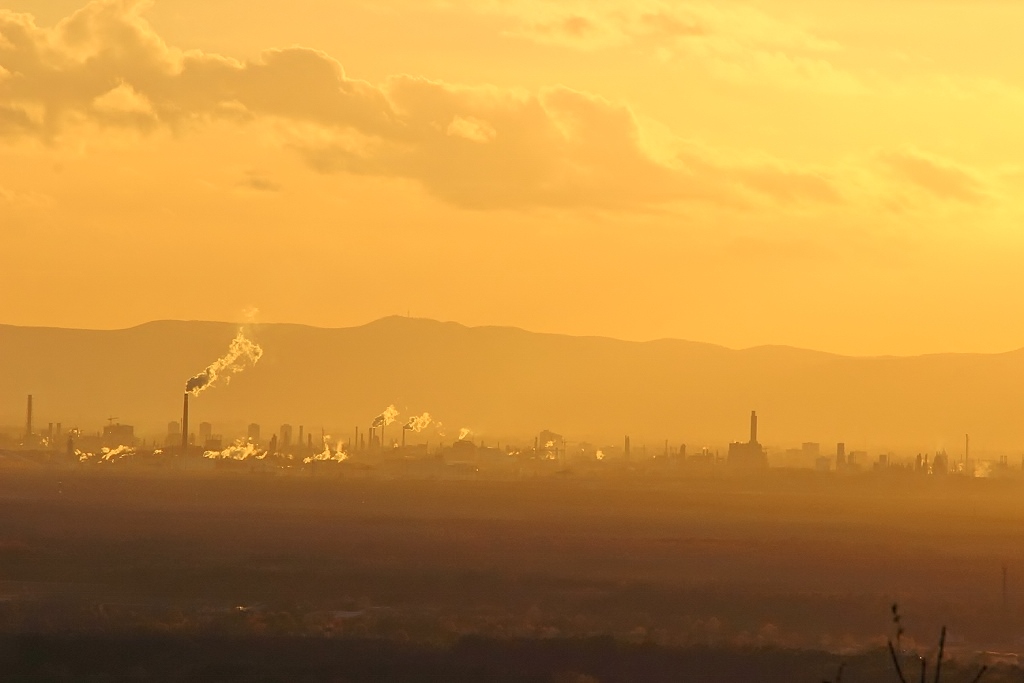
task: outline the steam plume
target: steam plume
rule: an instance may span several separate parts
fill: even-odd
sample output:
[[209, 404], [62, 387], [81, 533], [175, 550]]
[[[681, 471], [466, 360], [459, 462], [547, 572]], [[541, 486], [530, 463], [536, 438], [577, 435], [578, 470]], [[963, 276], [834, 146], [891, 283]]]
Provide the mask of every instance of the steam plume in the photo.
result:
[[[230, 344], [228, 351], [224, 356], [218, 359], [204, 370], [190, 379], [186, 384], [186, 391], [196, 397], [206, 389], [212, 387], [224, 373], [239, 373], [245, 369], [246, 363], [254, 365], [259, 361], [263, 354], [262, 348], [245, 336], [244, 332], [241, 328]], [[229, 383], [230, 375], [224, 377], [225, 383]]]
[[403, 428], [406, 430], [411, 430], [418, 433], [429, 426], [433, 421], [429, 413], [426, 412], [419, 416], [412, 416]]
[[389, 425], [394, 422], [399, 413], [394, 405], [390, 405], [379, 415], [373, 420], [372, 427], [376, 428]]
[[109, 462], [137, 454], [136, 448], [122, 445], [115, 448], [103, 447], [99, 454], [91, 452], [84, 452], [76, 449], [75, 454], [78, 458], [80, 462], [87, 462], [98, 457], [100, 462]]
[[340, 442], [337, 444], [336, 451], [332, 452], [331, 447], [329, 442], [330, 436], [324, 436], [324, 451], [318, 454], [308, 457], [303, 460], [303, 464], [310, 464], [316, 461], [326, 461], [343, 462], [348, 459], [348, 455], [344, 451], [344, 446]]
[[205, 451], [204, 457], [210, 459], [229, 459], [238, 461], [242, 461], [252, 458], [259, 460], [265, 459], [268, 455], [267, 451], [258, 449], [255, 444], [244, 442], [240, 440], [221, 451]]
[[114, 449], [103, 447], [101, 459], [108, 462], [136, 454], [136, 449], [135, 448], [122, 445]]
[[460, 429], [458, 440], [461, 441], [465, 439], [472, 434], [471, 430], [467, 428]]

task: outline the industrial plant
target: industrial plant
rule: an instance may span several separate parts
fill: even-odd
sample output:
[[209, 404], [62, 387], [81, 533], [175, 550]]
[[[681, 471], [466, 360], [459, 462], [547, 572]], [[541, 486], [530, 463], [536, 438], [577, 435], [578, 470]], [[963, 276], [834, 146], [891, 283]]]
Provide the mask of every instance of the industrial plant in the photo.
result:
[[662, 448], [650, 448], [626, 435], [620, 444], [600, 444], [568, 438], [547, 428], [518, 438], [491, 438], [464, 428], [449, 436], [442, 422], [425, 413], [403, 418], [393, 405], [342, 434], [319, 427], [285, 423], [270, 431], [254, 421], [237, 434], [205, 420], [192, 429], [190, 401], [196, 401], [193, 390], [183, 393], [181, 419], [167, 422], [166, 434], [137, 434], [135, 427], [113, 416], [99, 428], [66, 427], [59, 421], [48, 422], [43, 430], [34, 425], [34, 396], [27, 396], [24, 431], [0, 435], [0, 456], [54, 466], [84, 466], [94, 463], [193, 470], [207, 468], [240, 468], [262, 473], [303, 471], [357, 473], [363, 476], [375, 470], [414, 476], [522, 477], [553, 473], [659, 473], [663, 476], [750, 475], [769, 471], [806, 470], [835, 475], [880, 474], [954, 475], [982, 478], [1024, 475], [1024, 457], [1018, 467], [1011, 467], [1008, 455], [989, 460], [971, 458], [969, 435], [964, 438], [964, 451], [958, 458], [945, 451], [899, 455], [889, 452], [847, 451], [845, 442], [836, 443], [834, 454], [824, 454], [819, 443], [805, 442], [798, 447], [769, 448], [760, 443], [757, 411], [750, 411], [748, 440], [731, 442], [723, 455], [719, 448], [705, 445], [688, 451], [687, 444], [664, 440]]

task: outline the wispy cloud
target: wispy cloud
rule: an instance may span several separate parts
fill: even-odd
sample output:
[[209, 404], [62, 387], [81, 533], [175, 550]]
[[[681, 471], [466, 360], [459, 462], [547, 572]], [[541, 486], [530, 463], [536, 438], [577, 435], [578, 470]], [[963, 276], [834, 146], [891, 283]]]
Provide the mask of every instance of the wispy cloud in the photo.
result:
[[879, 156], [880, 161], [893, 173], [901, 179], [938, 198], [973, 204], [982, 204], [992, 199], [994, 194], [988, 183], [975, 171], [964, 166], [916, 151], [917, 150], [904, 150], [883, 152]]
[[790, 19], [780, 18], [753, 6], [738, 3], [668, 2], [662, 0], [638, 0], [628, 3], [605, 0], [468, 0], [447, 5], [500, 16], [513, 23], [507, 34], [541, 43], [585, 50], [605, 49], [626, 46], [641, 46], [663, 59], [694, 59], [716, 76], [737, 82], [810, 89], [848, 95], [863, 93], [866, 89], [856, 76], [835, 66], [829, 59], [844, 49], [837, 41], [823, 37]]

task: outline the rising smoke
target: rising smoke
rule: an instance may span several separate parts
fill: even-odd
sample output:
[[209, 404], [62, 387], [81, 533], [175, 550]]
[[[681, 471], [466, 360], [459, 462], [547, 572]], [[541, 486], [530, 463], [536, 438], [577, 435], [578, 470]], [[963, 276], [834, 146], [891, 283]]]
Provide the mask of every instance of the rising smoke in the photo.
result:
[[430, 426], [433, 421], [429, 413], [426, 412], [419, 416], [414, 416], [410, 418], [403, 428], [406, 430], [410, 430], [419, 433], [429, 426]]
[[211, 387], [223, 376], [225, 383], [230, 383], [230, 374], [235, 374], [243, 371], [247, 365], [255, 365], [263, 355], [263, 349], [245, 336], [244, 330], [240, 329], [230, 344], [228, 352], [186, 383], [186, 391], [196, 397], [205, 390]]
[[383, 426], [387, 426], [393, 423], [399, 414], [398, 411], [394, 405], [390, 405], [379, 415], [374, 419], [371, 426], [375, 428]]
[[244, 461], [251, 458], [258, 460], [264, 460], [267, 456], [269, 452], [257, 448], [254, 444], [240, 440], [221, 451], [206, 451], [203, 456], [208, 459], [227, 459], [239, 461]]
[[467, 428], [460, 429], [458, 440], [463, 441], [472, 434], [471, 430]]
[[304, 464], [310, 464], [314, 462], [326, 461], [343, 462], [348, 459], [348, 455], [344, 451], [344, 446], [340, 442], [337, 444], [336, 451], [332, 452], [329, 441], [331, 436], [324, 436], [324, 448], [323, 452], [314, 455], [306, 458], [303, 461]]
[[103, 447], [99, 454], [91, 452], [84, 452], [76, 449], [75, 454], [78, 458], [80, 462], [87, 462], [95, 459], [99, 462], [110, 462], [132, 456], [137, 453], [137, 448], [122, 445], [115, 448]]

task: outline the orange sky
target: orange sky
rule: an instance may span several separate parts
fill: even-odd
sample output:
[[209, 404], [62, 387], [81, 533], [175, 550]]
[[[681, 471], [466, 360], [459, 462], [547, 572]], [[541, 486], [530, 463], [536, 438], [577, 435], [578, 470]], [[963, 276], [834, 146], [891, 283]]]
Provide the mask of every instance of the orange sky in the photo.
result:
[[1024, 317], [1016, 315], [1024, 285], [1021, 189], [1024, 185], [1024, 67], [1017, 46], [1024, 4], [993, 0], [782, 0], [697, 2], [658, 0], [413, 0], [252, 2], [248, 0], [46, 0], [0, 0], [0, 162], [0, 323], [117, 328], [159, 318], [236, 320], [255, 307], [261, 320], [344, 326], [395, 313], [546, 331], [640, 339], [677, 337], [741, 347], [773, 342], [853, 354], [1007, 350], [1024, 345]]

